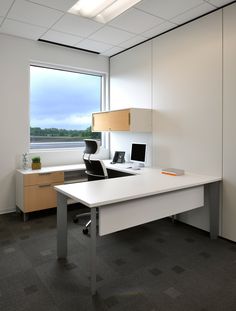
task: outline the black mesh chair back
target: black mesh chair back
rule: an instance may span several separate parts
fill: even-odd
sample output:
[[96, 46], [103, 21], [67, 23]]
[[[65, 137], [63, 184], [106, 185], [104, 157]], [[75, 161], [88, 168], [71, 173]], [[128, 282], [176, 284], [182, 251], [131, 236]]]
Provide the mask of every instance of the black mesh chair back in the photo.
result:
[[106, 169], [102, 161], [98, 159], [84, 159], [84, 162], [86, 167], [86, 171], [85, 171], [88, 177], [88, 181], [103, 179], [104, 179], [108, 178], [108, 174]]
[[85, 144], [84, 157], [86, 153], [88, 156], [89, 154], [89, 158], [91, 154], [94, 154], [98, 152], [99, 150], [99, 144], [97, 140], [91, 139], [84, 139]]
[[[84, 161], [86, 169], [85, 173], [86, 173], [88, 177], [88, 181], [92, 181], [97, 180], [104, 179], [108, 178], [108, 174], [106, 168], [102, 160], [96, 159], [91, 159], [91, 155], [93, 155], [98, 152], [99, 148], [99, 142], [96, 140], [89, 139], [85, 139], [85, 148], [83, 157], [83, 161]], [[73, 218], [74, 223], [77, 223], [79, 218], [86, 215], [90, 216], [90, 212], [88, 213], [84, 213], [75, 215], [74, 220]], [[88, 234], [88, 229], [91, 223], [91, 218], [86, 224], [83, 230], [83, 234]]]

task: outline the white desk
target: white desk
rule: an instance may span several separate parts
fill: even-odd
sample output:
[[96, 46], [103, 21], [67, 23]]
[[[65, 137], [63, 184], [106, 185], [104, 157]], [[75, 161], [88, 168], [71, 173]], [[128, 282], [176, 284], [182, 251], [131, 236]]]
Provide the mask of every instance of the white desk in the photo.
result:
[[104, 180], [92, 181], [87, 183], [71, 184], [55, 186], [57, 193], [57, 250], [58, 258], [66, 258], [67, 254], [67, 199], [71, 198], [76, 201], [84, 204], [91, 209], [91, 293], [96, 294], [96, 227], [97, 223], [96, 216], [96, 209], [98, 209], [99, 215], [99, 235], [103, 235], [173, 215], [197, 208], [202, 207], [206, 202], [209, 206], [210, 216], [210, 234], [211, 238], [217, 238], [219, 229], [219, 187], [220, 177], [206, 176], [186, 173], [184, 176], [169, 176], [161, 174], [159, 169], [151, 168], [146, 168], [136, 171], [126, 169], [127, 164], [119, 165], [112, 165], [106, 162], [106, 167], [126, 172], [134, 173], [137, 175]]

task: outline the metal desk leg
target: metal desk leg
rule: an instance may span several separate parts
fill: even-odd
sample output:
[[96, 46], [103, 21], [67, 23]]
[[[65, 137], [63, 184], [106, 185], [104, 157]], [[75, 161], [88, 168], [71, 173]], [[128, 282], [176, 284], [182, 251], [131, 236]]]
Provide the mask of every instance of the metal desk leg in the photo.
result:
[[91, 236], [91, 240], [90, 251], [91, 249], [90, 258], [90, 267], [91, 285], [91, 294], [94, 295], [96, 294], [96, 228], [97, 226], [96, 221], [97, 223], [96, 214], [96, 208], [91, 208], [91, 224], [90, 228]]
[[210, 222], [210, 238], [213, 239], [217, 239], [217, 238], [219, 234], [219, 220], [220, 200], [220, 182], [215, 182], [207, 185], [208, 196], [209, 202], [209, 208], [210, 218], [209, 216]]
[[58, 259], [66, 258], [67, 256], [67, 197], [59, 192], [57, 192], [57, 255]]

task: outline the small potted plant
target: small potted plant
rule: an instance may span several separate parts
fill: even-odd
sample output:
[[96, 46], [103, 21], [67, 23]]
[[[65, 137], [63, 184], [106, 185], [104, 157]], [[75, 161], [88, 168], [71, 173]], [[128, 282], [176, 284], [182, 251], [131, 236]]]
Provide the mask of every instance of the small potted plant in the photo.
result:
[[35, 157], [33, 157], [32, 160], [32, 170], [42, 169], [41, 168], [41, 160], [39, 156]]

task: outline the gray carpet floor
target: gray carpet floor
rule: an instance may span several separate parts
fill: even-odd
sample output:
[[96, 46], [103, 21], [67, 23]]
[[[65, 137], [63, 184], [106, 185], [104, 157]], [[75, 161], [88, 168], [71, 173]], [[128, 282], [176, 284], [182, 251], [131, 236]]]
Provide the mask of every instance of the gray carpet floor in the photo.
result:
[[97, 285], [98, 291], [95, 297], [90, 297], [89, 280], [89, 247], [90, 237], [82, 234], [82, 226], [87, 219], [82, 220], [81, 224], [74, 224], [72, 219], [78, 210], [72, 208], [69, 212], [69, 254], [67, 260], [58, 262], [56, 254], [56, 217], [55, 210], [32, 214], [29, 220], [25, 224], [19, 214], [14, 213], [0, 216], [0, 311], [76, 311], [88, 311], [92, 310], [119, 311], [236, 311], [236, 244], [223, 239], [211, 240], [206, 232], [194, 228], [178, 222], [173, 224], [170, 219], [165, 219], [140, 226], [102, 237], [98, 237], [97, 248]]

